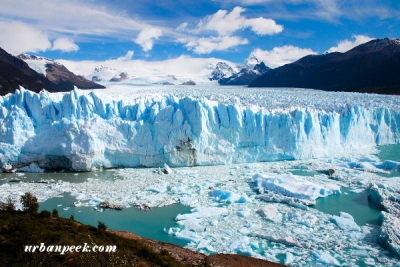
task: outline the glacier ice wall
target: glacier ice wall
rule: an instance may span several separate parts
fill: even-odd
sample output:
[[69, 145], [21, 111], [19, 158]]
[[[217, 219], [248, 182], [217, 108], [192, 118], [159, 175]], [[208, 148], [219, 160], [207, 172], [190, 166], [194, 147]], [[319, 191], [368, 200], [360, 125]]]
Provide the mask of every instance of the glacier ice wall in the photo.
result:
[[55, 96], [43, 91], [38, 94], [21, 88], [14, 93], [0, 98], [0, 161], [21, 167], [34, 162], [43, 168], [62, 168], [80, 171], [90, 170], [94, 167], [115, 167], [160, 166], [164, 163], [175, 166], [211, 165], [232, 163], [316, 158], [335, 155], [342, 155], [376, 145], [400, 143], [400, 109], [386, 106], [371, 108], [348, 104], [332, 109], [299, 107], [268, 109], [268, 107], [219, 102], [203, 98], [168, 95], [152, 98], [143, 96], [128, 100], [113, 100], [93, 91], [89, 93], [76, 89], [68, 93]]

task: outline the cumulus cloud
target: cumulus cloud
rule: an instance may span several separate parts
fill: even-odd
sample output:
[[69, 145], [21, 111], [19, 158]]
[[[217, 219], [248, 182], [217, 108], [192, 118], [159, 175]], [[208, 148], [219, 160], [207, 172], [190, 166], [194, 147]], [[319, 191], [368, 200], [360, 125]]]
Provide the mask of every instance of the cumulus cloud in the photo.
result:
[[47, 34], [21, 22], [16, 21], [8, 22], [4, 22], [0, 21], [0, 47], [13, 54], [19, 54], [25, 52], [33, 52], [44, 51], [51, 48], [51, 43], [48, 38]]
[[212, 37], [204, 38], [206, 37], [199, 38], [195, 38], [187, 42], [186, 47], [190, 49], [195, 53], [200, 54], [208, 54], [216, 50], [225, 50], [239, 45], [248, 44], [248, 39], [242, 38], [235, 36], [224, 36], [222, 37]]
[[162, 30], [158, 28], [152, 27], [150, 28], [146, 28], [142, 30], [134, 41], [141, 46], [144, 51], [148, 51], [152, 50], [154, 44], [154, 40], [158, 39], [161, 35], [162, 37]]
[[54, 40], [52, 49], [55, 50], [60, 50], [64, 52], [68, 52], [77, 51], [79, 50], [79, 46], [75, 44], [73, 40], [68, 38], [56, 38], [58, 39]]
[[219, 35], [224, 36], [229, 35], [238, 30], [246, 28], [250, 28], [254, 32], [259, 35], [270, 35], [279, 33], [283, 31], [283, 26], [277, 24], [273, 19], [267, 19], [262, 17], [249, 19], [240, 14], [246, 10], [244, 8], [237, 6], [230, 13], [226, 10], [218, 10], [215, 14], [208, 16], [203, 20], [198, 23], [197, 28], [193, 31], [197, 32], [204, 31], [217, 31]]
[[287, 45], [288, 46], [276, 47], [271, 50], [263, 50], [258, 48], [252, 51], [250, 56], [253, 55], [261, 61], [271, 68], [275, 68], [286, 64], [291, 63], [307, 55], [314, 54], [318, 54], [311, 49], [305, 48], [301, 48], [293, 46]]
[[134, 54], [134, 51], [130, 50], [125, 54], [127, 55], [117, 58], [118, 61], [127, 61], [131, 60]]
[[[208, 54], [214, 51], [219, 51], [224, 50], [241, 45], [244, 45], [249, 43], [248, 39], [233, 35], [236, 31], [247, 28], [251, 29], [256, 35], [271, 35], [279, 33], [283, 31], [283, 26], [277, 24], [274, 20], [261, 17], [255, 18], [248, 18], [241, 15], [245, 10], [244, 8], [237, 6], [230, 13], [226, 10], [220, 10], [215, 13], [204, 18], [195, 27], [190, 28], [188, 23], [184, 22], [176, 28], [176, 31], [189, 33], [189, 36], [182, 38], [178, 38], [177, 42], [185, 44], [185, 47], [197, 54]], [[206, 37], [202, 36], [200, 38], [199, 35], [204, 33], [212, 35]], [[213, 36], [212, 32], [218, 34]]]
[[369, 37], [364, 35], [353, 35], [352, 38], [352, 40], [348, 40], [348, 39], [340, 41], [337, 46], [332, 47], [326, 51], [327, 53], [336, 52], [346, 52], [355, 47], [361, 44], [365, 43], [374, 39], [374, 38]]

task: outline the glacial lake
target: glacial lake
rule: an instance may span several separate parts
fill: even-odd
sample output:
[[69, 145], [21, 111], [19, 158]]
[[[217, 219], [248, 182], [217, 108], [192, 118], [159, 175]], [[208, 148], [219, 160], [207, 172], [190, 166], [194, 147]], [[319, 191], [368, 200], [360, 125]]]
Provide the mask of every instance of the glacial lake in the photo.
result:
[[72, 205], [76, 200], [67, 193], [61, 198], [53, 198], [41, 203], [40, 204], [40, 210], [50, 210], [57, 209], [61, 217], [69, 218], [74, 215], [74, 220], [97, 227], [98, 221], [104, 222], [109, 229], [128, 231], [143, 237], [154, 239], [164, 242], [173, 243], [180, 246], [184, 246], [189, 242], [174, 238], [165, 232], [163, 228], [167, 229], [178, 226], [175, 220], [176, 216], [181, 213], [189, 213], [191, 208], [178, 203], [160, 208], [155, 207], [150, 211], [143, 211], [132, 207], [121, 210], [113, 210], [107, 209], [102, 212], [98, 212], [87, 206], [75, 207]]
[[[132, 207], [126, 208], [121, 211], [105, 209], [101, 212], [95, 211], [93, 206], [74, 207], [75, 198], [68, 193], [63, 193], [58, 197], [52, 197], [40, 203], [40, 210], [46, 209], [50, 211], [57, 209], [61, 217], [69, 218], [72, 214], [77, 221], [97, 227], [98, 221], [104, 222], [110, 229], [129, 231], [141, 236], [186, 247], [189, 241], [177, 238], [173, 235], [166, 232], [171, 228], [182, 228], [175, 219], [177, 215], [190, 213], [191, 207], [178, 203], [162, 207], [155, 207], [150, 211], [143, 211]], [[360, 226], [368, 224], [376, 225], [380, 211], [369, 204], [366, 191], [358, 190], [354, 193], [351, 188], [341, 186], [342, 194], [329, 196], [317, 199], [316, 204], [309, 207], [330, 215], [339, 215], [339, 212], [346, 212], [352, 215], [356, 223]], [[100, 171], [83, 173], [63, 172], [29, 173], [20, 173], [8, 174], [4, 173], [0, 175], [0, 185], [7, 183], [10, 179], [18, 178], [25, 182], [44, 180], [64, 181], [77, 185], [92, 179], [114, 182], [125, 179], [118, 170], [106, 170]], [[228, 182], [232, 183], [250, 178], [244, 178], [244, 173], [253, 171], [251, 166], [239, 165], [226, 166], [229, 170], [229, 177], [221, 180], [220, 185]], [[377, 156], [381, 161], [386, 160], [400, 161], [400, 145], [379, 146]], [[321, 170], [309, 169], [290, 169], [291, 174], [302, 176], [310, 176], [321, 175]], [[272, 242], [260, 247], [258, 251], [261, 255], [267, 254], [266, 249], [276, 250], [278, 246]], [[198, 180], [199, 178], [190, 173], [192, 169], [188, 168], [181, 170], [177, 168], [175, 172], [182, 172], [181, 175], [190, 180], [192, 176]], [[398, 172], [383, 174], [389, 177], [400, 177]], [[203, 166], [195, 171], [201, 178], [201, 173], [206, 170]], [[152, 172], [150, 169], [143, 169], [144, 177]], [[279, 254], [279, 260], [283, 254]], [[283, 167], [286, 163], [281, 162]]]

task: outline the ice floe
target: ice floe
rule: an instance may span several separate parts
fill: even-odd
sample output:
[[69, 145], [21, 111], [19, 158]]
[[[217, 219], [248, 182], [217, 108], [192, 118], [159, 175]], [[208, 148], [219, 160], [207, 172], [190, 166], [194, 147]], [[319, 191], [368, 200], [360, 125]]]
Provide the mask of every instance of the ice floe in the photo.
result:
[[[178, 240], [186, 240], [188, 248], [208, 254], [217, 252], [230, 253], [239, 253], [287, 264], [291, 266], [312, 266], [331, 265], [354, 266], [359, 264], [381, 266], [391, 266], [398, 261], [389, 253], [396, 254], [398, 250], [396, 238], [399, 232], [395, 207], [400, 187], [399, 178], [379, 177], [379, 173], [353, 168], [346, 164], [350, 162], [361, 162], [356, 158], [329, 158], [331, 159], [236, 164], [232, 165], [174, 168], [170, 175], [159, 175], [155, 169], [118, 169], [95, 172], [87, 175], [89, 178], [79, 183], [58, 180], [54, 174], [54, 181], [48, 184], [23, 182], [17, 183], [8, 183], [8, 179], [0, 181], [0, 200], [4, 201], [8, 195], [17, 200], [27, 191], [34, 193], [40, 201], [69, 194], [74, 198], [70, 206], [62, 206], [79, 212], [82, 206], [92, 206], [91, 212], [100, 212], [99, 203], [104, 201], [125, 207], [157, 207], [179, 202], [192, 207], [190, 212], [176, 216], [176, 226], [165, 229], [165, 235], [169, 234]], [[385, 210], [381, 219], [382, 225], [357, 225], [350, 215], [343, 213], [332, 215], [323, 213], [308, 205], [322, 198], [330, 198], [332, 193], [340, 197], [343, 185], [349, 188], [357, 194], [370, 195], [370, 203], [374, 203]], [[336, 170], [332, 176], [323, 173], [330, 168]], [[25, 172], [21, 180], [29, 180], [29, 174]], [[1, 177], [13, 177], [18, 174], [1, 174]], [[292, 171], [298, 174], [302, 172], [305, 176], [289, 174]], [[74, 206], [74, 202], [79, 202], [79, 206]], [[108, 213], [106, 208], [101, 214]], [[268, 195], [271, 201], [266, 201]]]
[[349, 214], [341, 211], [339, 216], [336, 216], [336, 215], [331, 218], [331, 221], [337, 225], [340, 228], [347, 231], [360, 231], [360, 227], [355, 223], [353, 217]]

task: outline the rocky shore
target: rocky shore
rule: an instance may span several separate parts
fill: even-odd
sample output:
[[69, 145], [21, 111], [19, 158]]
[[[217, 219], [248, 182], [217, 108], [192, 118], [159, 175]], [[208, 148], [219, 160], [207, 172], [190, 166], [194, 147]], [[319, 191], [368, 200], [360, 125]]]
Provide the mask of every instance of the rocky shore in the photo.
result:
[[204, 254], [200, 253], [168, 243], [160, 242], [155, 240], [144, 238], [126, 231], [108, 230], [112, 233], [127, 239], [135, 240], [139, 240], [148, 245], [154, 250], [159, 253], [166, 250], [170, 256], [177, 261], [185, 265], [190, 266], [234, 267], [279, 267], [284, 265], [264, 260], [236, 254], [217, 254], [208, 256]]

